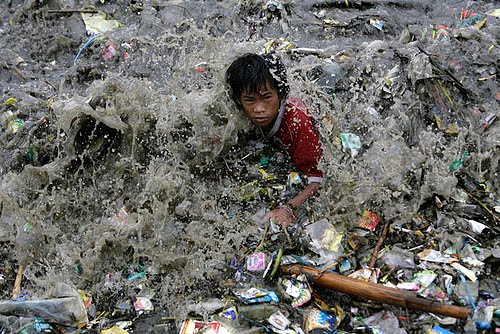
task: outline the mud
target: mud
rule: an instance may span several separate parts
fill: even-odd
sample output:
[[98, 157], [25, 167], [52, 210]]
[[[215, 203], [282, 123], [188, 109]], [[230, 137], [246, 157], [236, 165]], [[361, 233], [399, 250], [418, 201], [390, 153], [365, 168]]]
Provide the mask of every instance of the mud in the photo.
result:
[[[293, 95], [303, 98], [313, 114], [325, 144], [325, 160], [321, 163], [327, 179], [319, 195], [306, 204], [310, 223], [326, 218], [340, 231], [356, 227], [364, 210], [371, 210], [393, 226], [388, 243], [404, 246], [438, 243], [443, 247], [446, 239], [470, 234], [465, 219], [475, 219], [489, 226], [492, 234], [475, 236], [483, 249], [497, 249], [494, 236], [498, 233], [499, 163], [500, 132], [497, 121], [485, 129], [484, 118], [499, 111], [498, 58], [499, 18], [484, 13], [499, 7], [494, 1], [284, 1], [282, 10], [269, 11], [258, 1], [144, 1], [10, 0], [0, 3], [0, 79], [2, 95], [0, 150], [0, 232], [3, 299], [9, 299], [18, 265], [26, 264], [22, 290], [29, 299], [46, 298], [57, 283], [66, 283], [92, 296], [90, 320], [105, 310], [111, 313], [90, 330], [94, 332], [121, 318], [133, 319], [134, 333], [158, 332], [175, 333], [181, 320], [194, 315], [206, 317], [218, 307], [209, 298], [223, 300], [233, 273], [229, 263], [256, 233], [258, 226], [250, 217], [267, 203], [241, 200], [239, 190], [257, 170], [253, 129], [230, 99], [224, 84], [224, 71], [235, 57], [245, 52], [262, 52], [271, 39], [287, 66]], [[103, 11], [122, 25], [90, 41], [81, 13], [71, 10], [84, 8]], [[141, 281], [154, 291], [154, 310], [138, 316], [131, 303]], [[342, 133], [356, 133], [363, 144], [356, 156], [343, 149], [337, 138]], [[471, 9], [488, 19], [481, 29], [459, 23], [461, 9]], [[490, 256], [481, 278], [498, 283], [498, 256]], [[430, 239], [423, 241], [400, 230], [411, 226], [426, 232]], [[433, 28], [442, 24], [449, 27], [446, 39], [433, 38]], [[107, 61], [101, 53], [114, 41], [117, 53]], [[436, 196], [451, 204], [437, 214], [434, 203]], [[376, 243], [375, 236], [358, 255], [359, 263]], [[463, 193], [470, 184], [483, 206]], [[369, 22], [372, 18], [384, 22], [381, 31]], [[477, 192], [478, 181], [484, 181], [489, 191]], [[146, 273], [140, 280], [129, 280], [129, 274]], [[462, 157], [460, 168], [449, 170], [452, 163]], [[409, 331], [423, 332], [423, 328], [407, 326]], [[459, 333], [464, 322], [454, 327]], [[117, 304], [129, 305], [117, 311]], [[343, 328], [351, 331], [347, 320]]]

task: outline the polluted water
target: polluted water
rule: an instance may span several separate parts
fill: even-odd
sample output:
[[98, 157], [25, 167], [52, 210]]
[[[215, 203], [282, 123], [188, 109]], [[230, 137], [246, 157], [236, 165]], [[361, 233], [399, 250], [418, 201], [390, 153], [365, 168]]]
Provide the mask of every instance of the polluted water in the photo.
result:
[[[500, 326], [499, 296], [500, 218], [499, 44], [500, 4], [495, 1], [362, 0], [296, 1], [254, 0], [191, 1], [143, 0], [3, 0], [0, 4], [0, 287], [0, 333], [497, 333]], [[295, 211], [296, 224], [288, 230], [258, 219], [303, 182], [283, 152], [256, 130], [230, 97], [224, 73], [233, 60], [246, 53], [275, 53], [285, 63], [292, 96], [302, 99], [308, 107], [323, 143], [321, 166], [325, 179], [318, 193]], [[395, 288], [414, 302], [388, 302]], [[360, 281], [366, 290], [354, 294], [344, 286]], [[421, 300], [439, 304], [440, 308], [414, 308]], [[343, 283], [338, 289], [324, 283], [339, 276]], [[369, 290], [381, 292], [375, 301]]]

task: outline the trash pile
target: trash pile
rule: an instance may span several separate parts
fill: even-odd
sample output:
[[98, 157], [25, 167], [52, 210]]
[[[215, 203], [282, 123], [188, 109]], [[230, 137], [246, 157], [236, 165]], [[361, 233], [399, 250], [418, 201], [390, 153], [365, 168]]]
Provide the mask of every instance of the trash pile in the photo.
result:
[[[205, 1], [133, 1], [11, 0], [0, 3], [0, 77], [2, 96], [0, 114], [0, 333], [354, 333], [493, 333], [499, 330], [500, 137], [498, 75], [500, 8], [490, 1], [318, 1]], [[260, 218], [304, 187], [304, 177], [238, 111], [224, 88], [224, 71], [235, 57], [246, 52], [278, 52], [287, 67], [292, 93], [307, 103], [325, 145], [321, 167], [327, 177], [318, 195], [294, 212], [294, 225], [284, 228]]]

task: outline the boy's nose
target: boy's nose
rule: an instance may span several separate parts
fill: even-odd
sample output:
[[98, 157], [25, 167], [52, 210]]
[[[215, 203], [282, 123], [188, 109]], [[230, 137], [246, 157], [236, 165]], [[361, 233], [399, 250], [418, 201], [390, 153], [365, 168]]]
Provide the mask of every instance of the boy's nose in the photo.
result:
[[265, 104], [261, 102], [256, 102], [254, 106], [254, 112], [259, 114], [260, 113], [264, 112], [265, 110]]

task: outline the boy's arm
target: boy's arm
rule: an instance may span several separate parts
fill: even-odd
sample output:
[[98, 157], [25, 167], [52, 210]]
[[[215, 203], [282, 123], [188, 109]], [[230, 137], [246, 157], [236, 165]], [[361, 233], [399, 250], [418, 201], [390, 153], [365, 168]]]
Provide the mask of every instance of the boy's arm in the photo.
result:
[[294, 209], [298, 207], [303, 204], [306, 200], [315, 194], [320, 187], [320, 183], [316, 182], [311, 182], [298, 194], [287, 203], [289, 205]]
[[298, 194], [288, 202], [286, 206], [282, 206], [269, 212], [264, 216], [263, 221], [267, 221], [273, 219], [275, 223], [286, 227], [287, 226], [293, 223], [294, 216], [292, 210], [298, 207], [303, 204], [306, 200], [314, 195], [320, 187], [320, 183], [316, 182], [311, 182]]

